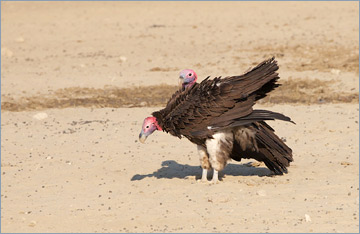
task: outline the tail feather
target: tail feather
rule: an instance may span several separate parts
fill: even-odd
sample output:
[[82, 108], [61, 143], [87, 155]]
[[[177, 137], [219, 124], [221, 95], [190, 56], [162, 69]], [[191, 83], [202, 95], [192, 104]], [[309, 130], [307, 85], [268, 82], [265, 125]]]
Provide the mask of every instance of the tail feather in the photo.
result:
[[[251, 126], [239, 128], [235, 134], [235, 142], [231, 156], [232, 159], [239, 161], [243, 158], [252, 158], [258, 161], [263, 161], [268, 168], [276, 174], [281, 175], [284, 173], [287, 173], [287, 168], [293, 160], [292, 155], [292, 151], [279, 137], [275, 135], [274, 130], [268, 125], [262, 121], [257, 123], [253, 123]], [[243, 133], [245, 128], [247, 133], [245, 134]], [[253, 133], [254, 134], [249, 134], [249, 131]]]

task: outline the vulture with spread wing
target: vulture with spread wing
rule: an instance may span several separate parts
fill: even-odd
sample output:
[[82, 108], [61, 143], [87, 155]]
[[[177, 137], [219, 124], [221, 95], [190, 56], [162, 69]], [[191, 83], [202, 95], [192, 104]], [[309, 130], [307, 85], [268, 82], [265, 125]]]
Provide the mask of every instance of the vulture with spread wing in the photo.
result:
[[264, 162], [267, 167], [276, 174], [287, 173], [287, 168], [292, 160], [292, 150], [276, 135], [273, 130], [265, 121], [275, 119], [292, 122], [290, 118], [279, 113], [263, 110], [254, 110], [253, 106], [256, 101], [266, 96], [269, 92], [280, 85], [276, 83], [279, 78], [277, 71], [278, 67], [276, 60], [272, 58], [261, 63], [243, 75], [222, 78], [218, 77], [211, 79], [207, 78], [200, 83], [196, 83], [196, 73], [191, 70], [184, 70], [180, 75], [180, 84], [182, 88], [175, 92], [164, 109], [152, 113], [152, 117], [145, 118], [139, 138], [143, 144], [147, 137], [156, 130], [165, 131], [176, 137], [185, 137], [197, 145], [200, 157], [201, 166], [203, 169], [202, 180], [207, 181], [207, 170], [213, 168], [213, 182], [218, 182], [218, 172], [224, 169], [227, 163], [231, 159], [239, 161], [243, 158], [252, 158]]

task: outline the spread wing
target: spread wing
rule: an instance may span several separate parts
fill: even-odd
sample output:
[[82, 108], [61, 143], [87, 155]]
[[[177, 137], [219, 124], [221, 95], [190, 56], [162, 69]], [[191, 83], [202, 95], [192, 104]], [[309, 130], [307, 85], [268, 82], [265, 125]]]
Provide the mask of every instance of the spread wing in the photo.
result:
[[164, 130], [178, 137], [184, 136], [211, 137], [216, 130], [228, 127], [240, 125], [244, 123], [277, 118], [290, 119], [280, 114], [274, 115], [269, 111], [254, 112], [252, 108], [256, 100], [265, 97], [268, 92], [279, 86], [276, 82], [279, 78], [277, 72], [278, 68], [276, 59], [272, 58], [261, 63], [250, 71], [242, 75], [223, 78], [219, 77], [211, 80], [207, 78], [199, 84], [195, 84], [190, 88], [183, 91], [177, 91], [172, 97], [165, 108], [158, 112], [154, 112], [153, 116], [157, 117]]

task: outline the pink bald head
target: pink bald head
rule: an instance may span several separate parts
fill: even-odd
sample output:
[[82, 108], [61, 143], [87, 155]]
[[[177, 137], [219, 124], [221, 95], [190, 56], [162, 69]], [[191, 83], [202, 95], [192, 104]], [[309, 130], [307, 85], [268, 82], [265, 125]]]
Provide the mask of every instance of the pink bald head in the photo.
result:
[[161, 132], [162, 128], [159, 125], [155, 117], [149, 117], [145, 118], [143, 123], [141, 132], [139, 136], [139, 138], [140, 142], [144, 143], [147, 137], [152, 134], [155, 130], [160, 130]]
[[196, 83], [197, 79], [197, 74], [191, 69], [185, 69], [180, 72], [179, 81], [179, 85], [184, 89], [191, 86]]

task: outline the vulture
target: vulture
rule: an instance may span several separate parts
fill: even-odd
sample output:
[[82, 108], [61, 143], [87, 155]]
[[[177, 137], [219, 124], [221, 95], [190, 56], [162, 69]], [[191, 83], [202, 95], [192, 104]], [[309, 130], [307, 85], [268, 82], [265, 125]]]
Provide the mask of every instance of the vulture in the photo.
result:
[[274, 130], [264, 121], [277, 119], [294, 123], [290, 118], [282, 114], [266, 110], [253, 109], [254, 103], [265, 96], [279, 85], [276, 81], [279, 79], [277, 62], [274, 57], [264, 61], [249, 71], [241, 75], [222, 78], [218, 76], [211, 80], [209, 76], [200, 83], [196, 83], [197, 75], [193, 70], [188, 69], [181, 72], [179, 82], [181, 88], [173, 94], [167, 103], [166, 107], [161, 110], [153, 112], [151, 117], [145, 117], [139, 137], [139, 141], [144, 143], [147, 137], [152, 134], [155, 130], [164, 131], [178, 138], [185, 137], [197, 146], [200, 158], [200, 164], [203, 170], [201, 180], [206, 182], [208, 170], [213, 169], [212, 183], [216, 183], [218, 179], [218, 172], [224, 169], [229, 160], [241, 161], [242, 158], [253, 159], [264, 163], [274, 174], [281, 175], [287, 172], [287, 168], [293, 160], [292, 151], [274, 132]]

